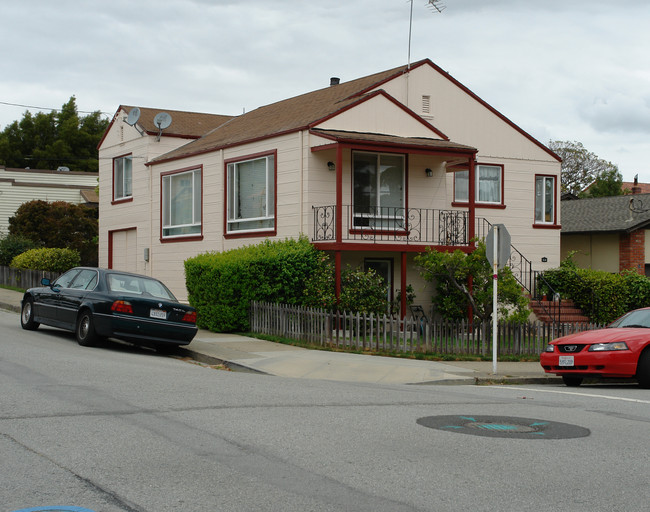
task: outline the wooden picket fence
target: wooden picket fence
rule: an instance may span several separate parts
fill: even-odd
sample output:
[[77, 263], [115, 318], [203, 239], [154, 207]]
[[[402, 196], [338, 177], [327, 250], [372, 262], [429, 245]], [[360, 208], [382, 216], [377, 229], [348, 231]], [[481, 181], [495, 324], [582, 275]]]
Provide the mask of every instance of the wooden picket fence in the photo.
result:
[[24, 289], [41, 286], [41, 278], [47, 278], [51, 280], [54, 280], [61, 274], [53, 272], [36, 270], [23, 270], [5, 266], [0, 266], [0, 285]]
[[[380, 316], [343, 312], [329, 312], [319, 309], [268, 303], [252, 302], [250, 312], [251, 332], [303, 341], [317, 345], [352, 351], [378, 351], [410, 353], [465, 354], [473, 355], [492, 354], [492, 324], [484, 325], [485, 337], [480, 324], [463, 321], [435, 320], [409, 317], [402, 319], [386, 315]], [[550, 341], [558, 336], [600, 327], [594, 324], [569, 324], [555, 325], [538, 322], [512, 323], [502, 322], [497, 327], [498, 353], [502, 355], [539, 355]]]

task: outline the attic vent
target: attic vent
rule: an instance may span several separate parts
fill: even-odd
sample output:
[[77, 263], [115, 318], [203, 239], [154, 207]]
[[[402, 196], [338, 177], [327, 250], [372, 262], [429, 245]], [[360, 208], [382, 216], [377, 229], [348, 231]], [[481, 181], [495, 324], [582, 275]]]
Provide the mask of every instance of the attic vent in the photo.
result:
[[422, 98], [422, 112], [426, 114], [430, 114], [430, 98], [432, 98], [428, 95], [423, 95]]
[[330, 80], [330, 86], [340, 85], [340, 78], [338, 77], [331, 77]]

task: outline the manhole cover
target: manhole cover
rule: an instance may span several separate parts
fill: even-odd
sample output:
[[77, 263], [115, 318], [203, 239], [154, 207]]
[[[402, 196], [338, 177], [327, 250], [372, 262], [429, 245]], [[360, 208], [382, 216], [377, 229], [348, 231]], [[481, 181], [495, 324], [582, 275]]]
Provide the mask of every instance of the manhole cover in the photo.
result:
[[479, 436], [524, 439], [563, 439], [585, 437], [590, 434], [590, 430], [579, 426], [563, 423], [536, 419], [512, 417], [492, 416], [471, 416], [450, 415], [446, 416], [434, 416], [424, 417], [417, 420], [417, 424], [433, 429]]

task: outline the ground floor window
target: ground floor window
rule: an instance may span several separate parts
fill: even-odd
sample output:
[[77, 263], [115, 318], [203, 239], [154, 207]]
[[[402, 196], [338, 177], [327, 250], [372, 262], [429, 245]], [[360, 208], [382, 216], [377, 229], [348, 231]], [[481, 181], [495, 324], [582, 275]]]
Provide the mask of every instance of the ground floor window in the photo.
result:
[[268, 230], [275, 228], [275, 155], [266, 155], [261, 157], [244, 160], [227, 164], [227, 233], [235, 232]]

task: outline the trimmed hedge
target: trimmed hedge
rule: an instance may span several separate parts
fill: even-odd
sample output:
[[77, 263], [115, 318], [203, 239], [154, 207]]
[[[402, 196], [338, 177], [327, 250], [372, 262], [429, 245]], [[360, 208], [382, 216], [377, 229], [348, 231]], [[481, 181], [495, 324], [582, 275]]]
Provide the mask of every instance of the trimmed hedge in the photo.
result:
[[650, 306], [650, 279], [631, 271], [626, 271], [619, 274], [614, 274], [603, 271], [577, 268], [569, 264], [563, 264], [560, 268], [544, 271], [544, 278], [562, 297], [572, 299], [590, 318], [595, 323], [608, 324], [630, 310], [643, 307]]
[[303, 236], [297, 240], [269, 241], [224, 252], [211, 252], [200, 254], [184, 262], [187, 289], [190, 304], [197, 309], [198, 317], [197, 326], [216, 332], [248, 331], [250, 327], [249, 318], [249, 305], [252, 300], [290, 304], [300, 304], [307, 277], [318, 267], [319, 251]]
[[5, 266], [10, 266], [12, 260], [16, 256], [31, 249], [37, 248], [38, 244], [26, 237], [21, 235], [14, 235], [8, 234], [0, 239], [0, 265]]
[[13, 258], [11, 262], [10, 266], [15, 268], [22, 269], [40, 270], [54, 272], [62, 273], [80, 264], [80, 256], [78, 251], [70, 249], [56, 248], [41, 248], [39, 249], [31, 249]]

